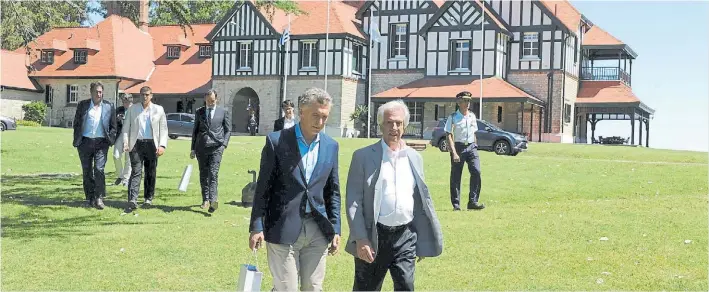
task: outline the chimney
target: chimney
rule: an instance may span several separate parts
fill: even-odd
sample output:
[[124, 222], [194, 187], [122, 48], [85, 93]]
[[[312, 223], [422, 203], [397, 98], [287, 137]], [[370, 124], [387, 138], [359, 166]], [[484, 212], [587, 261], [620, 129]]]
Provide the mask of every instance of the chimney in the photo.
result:
[[147, 0], [139, 0], [139, 16], [138, 21], [139, 27], [142, 31], [147, 32], [148, 32], [149, 19], [149, 1]]

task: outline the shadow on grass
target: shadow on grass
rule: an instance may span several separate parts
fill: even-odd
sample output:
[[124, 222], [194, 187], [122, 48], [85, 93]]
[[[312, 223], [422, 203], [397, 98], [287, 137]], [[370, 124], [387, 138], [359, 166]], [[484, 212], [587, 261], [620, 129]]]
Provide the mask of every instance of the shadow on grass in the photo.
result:
[[199, 205], [185, 206], [174, 206], [158, 205], [154, 205], [149, 209], [158, 209], [166, 213], [171, 213], [176, 211], [191, 212], [203, 215], [206, 217], [210, 217], [213, 215], [209, 213], [208, 212], [194, 209], [195, 208], [199, 208]]
[[[159, 223], [133, 222], [125, 222], [109, 221], [100, 214], [87, 215], [61, 219], [52, 218], [39, 214], [42, 212], [37, 210], [34, 210], [22, 213], [15, 217], [2, 217], [2, 238], [18, 238], [23, 239], [46, 238], [63, 238], [75, 236], [82, 236], [93, 235], [97, 232], [90, 232], [91, 227], [99, 227], [117, 225], [130, 225], [161, 224]], [[56, 207], [46, 207], [45, 209], [56, 209]]]

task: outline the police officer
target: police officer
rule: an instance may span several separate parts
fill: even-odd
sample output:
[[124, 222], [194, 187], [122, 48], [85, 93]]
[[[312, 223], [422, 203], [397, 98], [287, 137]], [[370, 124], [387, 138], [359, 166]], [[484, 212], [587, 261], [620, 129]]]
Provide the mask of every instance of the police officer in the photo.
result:
[[470, 175], [470, 185], [469, 200], [466, 208], [478, 210], [485, 208], [484, 204], [478, 204], [479, 197], [481, 188], [480, 163], [477, 147], [475, 134], [478, 129], [476, 115], [469, 109], [472, 98], [472, 94], [466, 90], [456, 95], [456, 101], [459, 109], [450, 115], [447, 120], [445, 126], [451, 159], [450, 186], [451, 202], [455, 211], [460, 211], [460, 200], [461, 178], [463, 168], [465, 163], [467, 162]]

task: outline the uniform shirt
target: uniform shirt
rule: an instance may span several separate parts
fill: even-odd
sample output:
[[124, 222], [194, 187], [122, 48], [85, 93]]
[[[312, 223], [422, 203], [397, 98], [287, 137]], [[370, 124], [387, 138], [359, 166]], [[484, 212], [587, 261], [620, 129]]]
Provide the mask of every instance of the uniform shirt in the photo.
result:
[[83, 127], [83, 136], [89, 138], [100, 138], [105, 137], [103, 126], [101, 125], [102, 111], [102, 104], [100, 103], [96, 106], [91, 98], [89, 107]]
[[476, 116], [472, 111], [468, 111], [468, 114], [465, 116], [458, 110], [449, 117], [446, 122], [444, 129], [446, 133], [452, 133], [454, 142], [467, 143], [474, 143], [476, 139], [475, 133], [478, 129]]
[[399, 226], [404, 225], [412, 221], [414, 217], [414, 190], [416, 185], [413, 173], [406, 151], [407, 147], [404, 143], [398, 151], [391, 150], [382, 138], [381, 143], [383, 150], [380, 174], [382, 178], [382, 186], [378, 195], [381, 200], [380, 208], [377, 221], [382, 224], [389, 226]]

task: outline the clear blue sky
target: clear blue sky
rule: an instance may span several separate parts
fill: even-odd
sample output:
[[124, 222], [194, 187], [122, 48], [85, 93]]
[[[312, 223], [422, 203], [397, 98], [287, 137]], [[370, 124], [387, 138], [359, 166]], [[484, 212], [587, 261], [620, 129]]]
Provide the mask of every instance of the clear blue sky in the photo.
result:
[[[709, 2], [655, 1], [591, 1], [571, 0], [572, 4], [592, 22], [627, 44], [638, 54], [638, 58], [634, 61], [632, 71], [633, 91], [644, 103], [656, 110], [654, 119], [650, 121], [650, 147], [655, 148], [704, 151], [709, 150], [709, 16]], [[602, 121], [597, 124], [596, 135], [630, 137], [630, 121]], [[103, 19], [97, 15], [92, 15], [91, 19], [95, 23]]]

